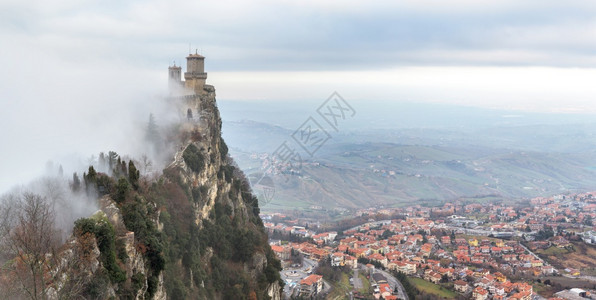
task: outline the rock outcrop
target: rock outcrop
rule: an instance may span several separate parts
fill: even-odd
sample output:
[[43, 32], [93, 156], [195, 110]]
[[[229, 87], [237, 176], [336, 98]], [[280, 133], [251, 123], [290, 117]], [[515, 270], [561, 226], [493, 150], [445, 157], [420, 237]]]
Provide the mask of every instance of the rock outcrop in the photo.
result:
[[[193, 111], [193, 118], [187, 118], [180, 127], [182, 137], [173, 161], [165, 171], [171, 181], [178, 181], [184, 192], [191, 196], [194, 223], [200, 231], [222, 229], [244, 235], [250, 235], [252, 240], [236, 244], [236, 240], [243, 236], [235, 236], [227, 239], [231, 243], [230, 250], [235, 253], [223, 255], [217, 251], [228, 251], [218, 244], [213, 248], [209, 241], [205, 241], [206, 253], [201, 260], [209, 262], [204, 264], [204, 269], [213, 271], [213, 255], [225, 258], [229, 269], [234, 269], [240, 275], [239, 284], [244, 285], [242, 295], [248, 297], [253, 293], [259, 298], [281, 299], [281, 288], [278, 273], [279, 263], [272, 253], [259, 216], [258, 200], [252, 194], [247, 180], [228, 155], [228, 149], [221, 136], [221, 120], [215, 99], [215, 90], [212, 86], [206, 85], [202, 94], [189, 97], [172, 98], [182, 113], [189, 110]], [[208, 296], [218, 298], [231, 296], [214, 288], [214, 292]], [[250, 247], [250, 253], [237, 254], [244, 249], [234, 249], [234, 247]], [[277, 266], [267, 268], [269, 263], [273, 263]], [[226, 225], [229, 219], [233, 221], [231, 225]], [[214, 278], [209, 278], [211, 283]]]
[[[281, 299], [283, 284], [279, 276], [280, 264], [269, 246], [259, 214], [258, 200], [252, 195], [249, 183], [229, 156], [227, 147], [221, 136], [221, 120], [215, 99], [215, 88], [206, 84], [202, 94], [169, 98], [170, 103], [179, 109], [183, 120], [163, 138], [175, 149], [173, 159], [157, 180], [140, 182], [133, 163], [129, 162], [128, 171], [119, 159], [114, 173], [110, 176], [90, 170], [84, 179], [87, 187], [91, 186], [104, 193], [99, 199], [101, 210], [90, 218], [77, 221], [73, 238], [61, 253], [63, 263], [53, 271], [64, 275], [47, 294], [53, 298], [62, 298], [67, 290], [72, 288], [72, 295], [82, 295], [100, 299]], [[74, 266], [68, 262], [81, 262]], [[72, 280], [76, 275], [80, 280]]]

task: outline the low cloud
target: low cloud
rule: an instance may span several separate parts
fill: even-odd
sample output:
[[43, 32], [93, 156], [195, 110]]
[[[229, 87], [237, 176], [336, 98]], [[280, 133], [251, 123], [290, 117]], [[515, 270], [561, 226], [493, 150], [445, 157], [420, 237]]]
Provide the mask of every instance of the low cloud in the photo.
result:
[[[225, 1], [202, 1], [198, 2], [157, 0], [121, 2], [117, 1], [66, 1], [36, 2], [8, 0], [0, 3], [0, 38], [4, 41], [0, 57], [3, 70], [0, 75], [0, 139], [3, 145], [0, 155], [0, 192], [43, 173], [43, 166], [49, 159], [65, 165], [65, 174], [73, 172], [92, 155], [111, 150], [134, 156], [146, 152], [139, 142], [150, 112], [155, 113], [159, 125], [167, 121], [161, 113], [167, 105], [163, 100], [167, 86], [167, 65], [174, 61], [181, 64], [190, 46], [207, 56], [208, 82], [217, 85], [219, 99], [285, 99], [291, 97], [321, 99], [336, 89], [348, 98], [402, 99], [492, 106], [500, 100], [524, 107], [538, 106], [566, 110], [563, 101], [576, 101], [570, 109], [587, 106], [595, 92], [584, 84], [596, 64], [593, 36], [595, 4], [583, 2], [537, 1], [456, 1], [384, 1], [364, 4], [358, 1]], [[510, 74], [534, 75], [521, 92], [514, 87], [504, 91], [499, 87], [511, 83]], [[546, 79], [530, 67], [547, 67], [547, 74], [567, 74], [554, 68], [570, 69], [578, 84], [559, 75]], [[464, 78], [448, 87], [442, 81], [454, 83], [450, 78]], [[555, 93], [544, 91], [544, 86], [552, 87], [555, 82]], [[476, 84], [465, 82], [476, 78], [486, 79]], [[485, 75], [494, 67], [500, 68], [494, 75]], [[501, 82], [485, 85], [495, 78]], [[584, 74], [572, 67], [587, 69]]]

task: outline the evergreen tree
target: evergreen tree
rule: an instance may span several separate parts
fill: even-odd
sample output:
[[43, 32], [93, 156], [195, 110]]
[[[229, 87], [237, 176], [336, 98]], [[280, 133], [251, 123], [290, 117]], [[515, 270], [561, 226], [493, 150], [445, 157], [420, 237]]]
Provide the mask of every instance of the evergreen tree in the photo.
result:
[[120, 165], [121, 167], [121, 171], [122, 175], [127, 176], [127, 170], [128, 172], [127, 166], [125, 161], [123, 160]]
[[86, 184], [92, 184], [96, 182], [97, 177], [97, 173], [94, 168], [93, 166], [89, 166], [88, 172], [85, 179]]
[[554, 231], [552, 227], [550, 226], [545, 226], [544, 229], [540, 230], [536, 236], [536, 240], [545, 240], [550, 238], [554, 236]]
[[145, 139], [153, 149], [154, 151], [158, 152], [162, 149], [160, 148], [161, 142], [161, 138], [159, 134], [159, 129], [156, 123], [155, 118], [153, 114], [150, 114], [148, 123], [146, 129]]
[[132, 185], [133, 189], [137, 190], [139, 186], [139, 181], [140, 173], [136, 168], [132, 160], [129, 161], [128, 169], [128, 173], [130, 184]]
[[114, 166], [112, 170], [114, 178], [115, 177], [120, 177], [122, 173], [122, 161], [120, 157], [121, 156], [117, 156], [115, 162], [114, 161]]
[[116, 188], [116, 192], [114, 196], [114, 200], [118, 203], [122, 203], [126, 199], [126, 195], [129, 189], [129, 184], [125, 177], [120, 177], [117, 184]]
[[153, 114], [151, 113], [149, 116], [149, 120], [147, 126], [147, 130], [146, 135], [147, 139], [152, 140], [157, 137], [158, 137], [158, 127], [155, 121], [155, 118]]
[[445, 283], [449, 282], [449, 276], [448, 278], [447, 274], [443, 274], [441, 277], [440, 283], [441, 281], [441, 283]]
[[105, 155], [102, 151], [99, 155], [98, 162], [98, 166], [100, 170], [108, 170], [111, 168], [109, 168], [107, 160]]
[[84, 179], [86, 192], [89, 194], [90, 192], [95, 190], [97, 181], [97, 173], [94, 168], [93, 166], [90, 166], [87, 173], [85, 174], [84, 172], [83, 177]]
[[119, 157], [117, 153], [113, 151], [109, 151], [108, 154], [108, 164], [109, 170], [113, 171], [114, 167], [115, 169], [115, 164]]
[[73, 178], [72, 189], [75, 193], [76, 192], [80, 190], [81, 183], [79, 178], [76, 172], [73, 173]]

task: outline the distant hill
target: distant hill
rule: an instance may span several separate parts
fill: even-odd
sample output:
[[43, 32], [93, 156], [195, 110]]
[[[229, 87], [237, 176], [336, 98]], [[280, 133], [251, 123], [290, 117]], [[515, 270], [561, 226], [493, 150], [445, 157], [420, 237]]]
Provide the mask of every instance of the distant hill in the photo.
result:
[[[456, 130], [452, 128], [424, 128], [384, 130], [363, 129], [359, 130], [347, 130], [337, 133], [312, 157], [303, 154], [305, 159], [299, 172], [272, 176], [276, 192], [262, 200], [264, 210], [295, 207], [306, 208], [313, 206], [357, 208], [379, 205], [391, 206], [408, 204], [414, 201], [433, 202], [464, 198], [491, 199], [507, 198], [512, 199], [582, 190], [593, 190], [596, 186], [596, 149], [591, 133], [592, 124], [536, 125], [531, 125]], [[264, 161], [259, 155], [273, 152], [283, 141], [292, 141], [290, 136], [294, 130], [259, 122], [249, 121], [226, 122], [223, 133], [231, 148], [230, 152], [243, 170], [249, 174], [262, 174]]]

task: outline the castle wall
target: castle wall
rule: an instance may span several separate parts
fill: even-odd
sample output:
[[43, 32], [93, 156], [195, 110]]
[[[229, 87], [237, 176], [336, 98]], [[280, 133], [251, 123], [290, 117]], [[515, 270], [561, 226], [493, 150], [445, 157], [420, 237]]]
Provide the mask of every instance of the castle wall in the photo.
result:
[[190, 54], [187, 58], [187, 71], [184, 75], [186, 81], [185, 84], [186, 88], [192, 90], [197, 94], [204, 94], [204, 88], [207, 76], [207, 73], [204, 72], [204, 57], [200, 55], [196, 54]]
[[202, 58], [195, 58], [191, 56], [190, 55], [187, 59], [187, 72], [192, 73], [204, 73], [204, 59]]
[[184, 85], [183, 84], [181, 78], [182, 73], [181, 71], [181, 67], [173, 66], [174, 67], [169, 67], [168, 71], [169, 73], [168, 84], [170, 92], [171, 93], [178, 93], [180, 88]]
[[188, 78], [187, 78], [185, 82], [185, 87], [195, 92], [195, 94], [202, 94], [205, 84], [206, 79]]

